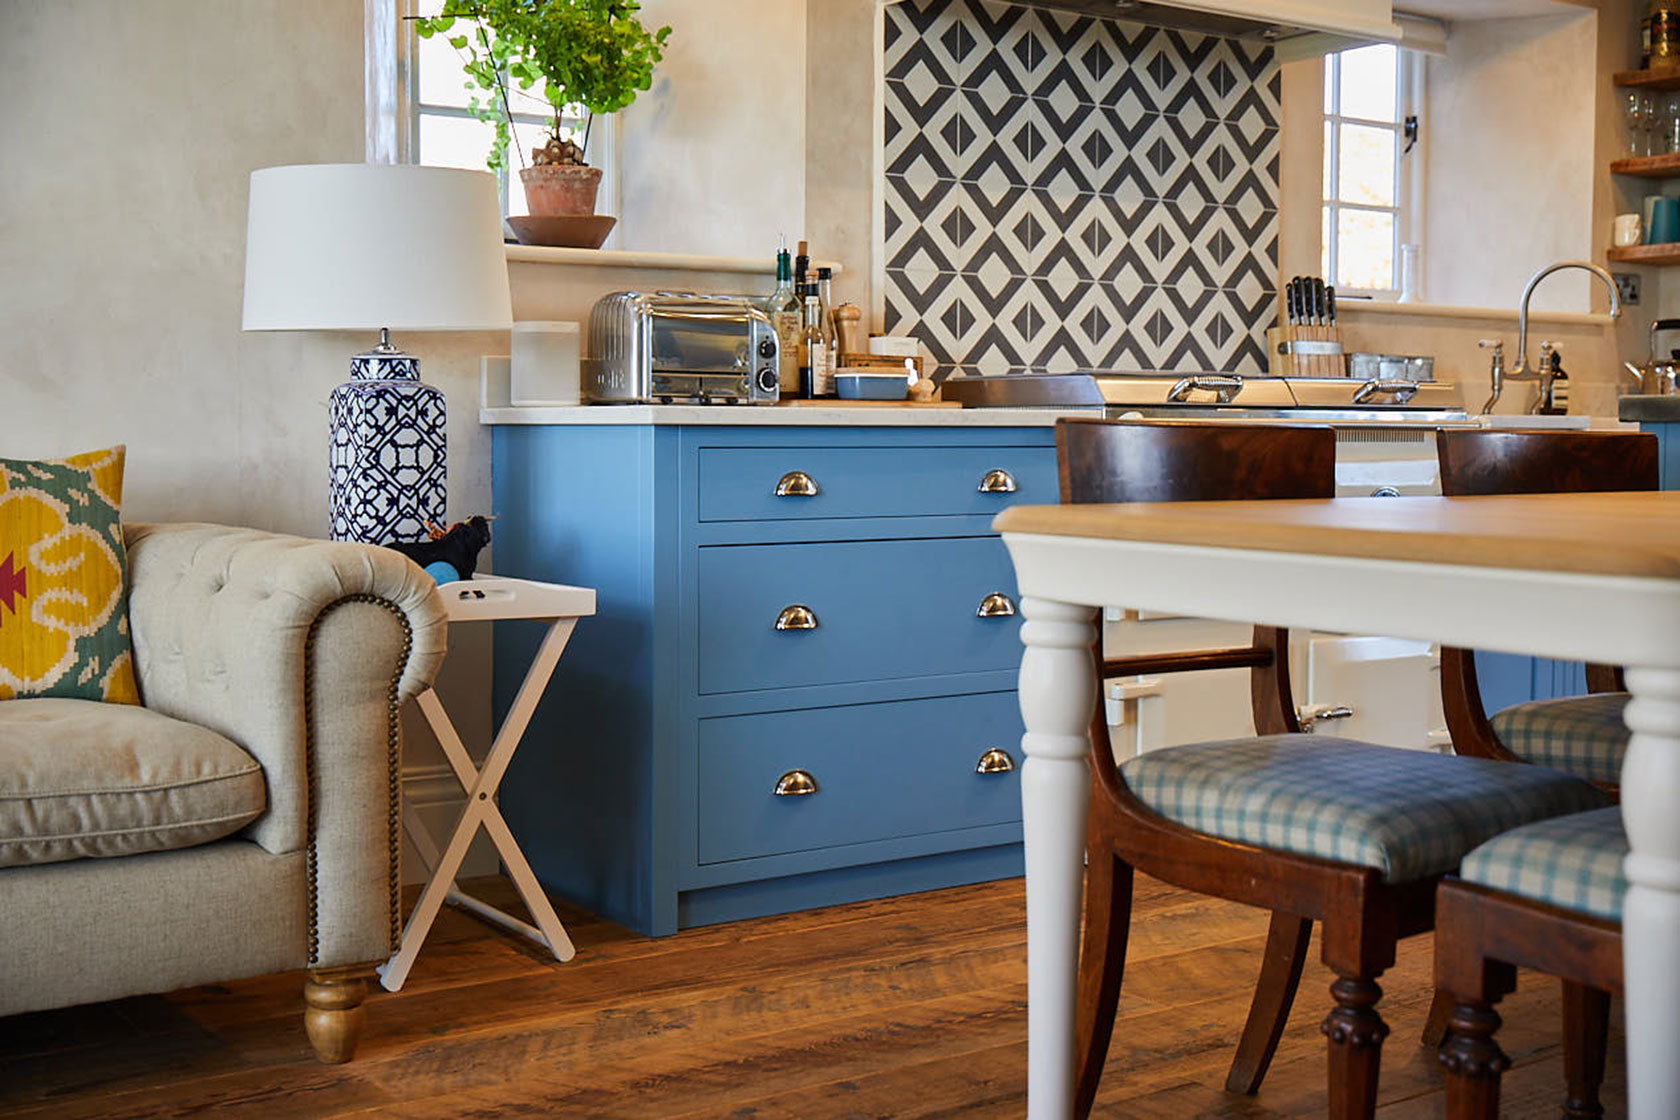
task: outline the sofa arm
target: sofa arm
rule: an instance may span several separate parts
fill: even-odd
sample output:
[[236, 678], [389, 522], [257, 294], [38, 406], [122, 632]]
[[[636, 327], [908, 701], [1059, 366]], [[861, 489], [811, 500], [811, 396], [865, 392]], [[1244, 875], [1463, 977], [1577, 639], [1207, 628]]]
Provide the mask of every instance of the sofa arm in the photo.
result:
[[217, 525], [126, 525], [130, 571], [129, 618], [142, 701], [150, 709], [218, 731], [246, 749], [264, 768], [270, 805], [245, 835], [272, 853], [306, 852], [310, 965], [321, 967], [380, 959], [392, 949], [398, 923], [400, 766], [398, 708], [430, 684], [446, 650], [447, 618], [435, 585], [416, 565], [392, 550], [356, 544], [324, 542]]

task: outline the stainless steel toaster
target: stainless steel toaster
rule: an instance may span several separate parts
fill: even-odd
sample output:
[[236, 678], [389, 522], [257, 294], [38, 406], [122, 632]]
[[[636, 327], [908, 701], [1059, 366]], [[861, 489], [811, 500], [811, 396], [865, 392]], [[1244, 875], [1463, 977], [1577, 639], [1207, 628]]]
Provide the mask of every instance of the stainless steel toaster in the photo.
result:
[[666, 292], [616, 292], [597, 301], [589, 318], [586, 354], [581, 363], [583, 397], [595, 403], [670, 403], [676, 401], [773, 404], [779, 399], [780, 357], [776, 332], [766, 314], [748, 297]]

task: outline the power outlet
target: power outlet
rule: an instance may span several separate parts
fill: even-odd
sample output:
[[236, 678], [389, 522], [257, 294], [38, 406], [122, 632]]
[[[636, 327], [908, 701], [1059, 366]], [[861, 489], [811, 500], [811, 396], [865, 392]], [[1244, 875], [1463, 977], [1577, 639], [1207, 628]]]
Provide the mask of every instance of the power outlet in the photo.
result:
[[1641, 278], [1639, 274], [1618, 272], [1612, 274], [1615, 281], [1619, 299], [1624, 305], [1637, 305], [1640, 301]]

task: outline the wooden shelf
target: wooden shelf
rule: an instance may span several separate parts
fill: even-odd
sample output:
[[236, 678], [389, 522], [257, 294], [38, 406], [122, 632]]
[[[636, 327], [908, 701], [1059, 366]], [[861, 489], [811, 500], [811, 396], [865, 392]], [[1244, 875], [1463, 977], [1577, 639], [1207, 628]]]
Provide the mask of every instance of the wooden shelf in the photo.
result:
[[1659, 155], [1625, 158], [1613, 160], [1610, 165], [1610, 170], [1614, 174], [1653, 179], [1663, 179], [1680, 177], [1680, 153], [1668, 153]]
[[1667, 265], [1680, 264], [1680, 242], [1633, 246], [1624, 248], [1612, 247], [1606, 251], [1607, 261], [1648, 265]]
[[1680, 91], [1680, 71], [1668, 70], [1661, 71], [1643, 70], [1614, 72], [1612, 80], [1615, 86], [1641, 89], [1651, 91]]

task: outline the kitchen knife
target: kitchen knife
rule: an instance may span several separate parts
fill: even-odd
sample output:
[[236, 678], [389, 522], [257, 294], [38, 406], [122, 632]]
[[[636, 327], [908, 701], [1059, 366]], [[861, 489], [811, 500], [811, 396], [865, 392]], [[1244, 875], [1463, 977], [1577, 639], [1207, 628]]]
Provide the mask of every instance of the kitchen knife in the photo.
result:
[[1286, 281], [1282, 286], [1281, 292], [1286, 322], [1293, 327], [1296, 320], [1295, 297], [1293, 281]]
[[1332, 285], [1326, 287], [1325, 291], [1326, 303], [1326, 308], [1329, 324], [1333, 326], [1336, 324], [1335, 287]]
[[1299, 325], [1303, 322], [1305, 314], [1304, 291], [1302, 278], [1298, 276], [1292, 279], [1290, 283], [1292, 308], [1292, 324]]
[[1323, 278], [1314, 276], [1311, 280], [1312, 290], [1313, 321], [1315, 325], [1324, 325], [1326, 318], [1325, 284]]

